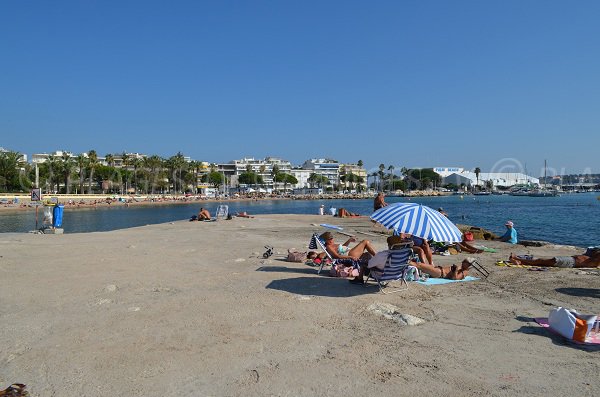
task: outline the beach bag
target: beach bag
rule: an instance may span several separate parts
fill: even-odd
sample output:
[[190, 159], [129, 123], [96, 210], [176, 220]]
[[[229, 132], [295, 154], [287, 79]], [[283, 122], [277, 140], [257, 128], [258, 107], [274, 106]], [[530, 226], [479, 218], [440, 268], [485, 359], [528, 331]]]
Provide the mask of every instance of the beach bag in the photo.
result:
[[468, 231], [464, 233], [465, 241], [472, 241], [474, 240], [474, 236], [473, 233]]
[[598, 316], [590, 315], [581, 315], [574, 310], [570, 310], [562, 307], [559, 307], [550, 311], [548, 322], [550, 328], [559, 334], [568, 339], [583, 343], [588, 336]]
[[352, 276], [353, 277], [358, 277], [359, 275], [359, 271], [358, 269], [340, 264], [337, 264], [331, 268], [330, 271], [330, 276], [333, 277], [347, 278]]
[[287, 260], [289, 262], [303, 262], [307, 256], [307, 252], [299, 252], [295, 251], [295, 249], [291, 248], [293, 249], [288, 249], [288, 253]]

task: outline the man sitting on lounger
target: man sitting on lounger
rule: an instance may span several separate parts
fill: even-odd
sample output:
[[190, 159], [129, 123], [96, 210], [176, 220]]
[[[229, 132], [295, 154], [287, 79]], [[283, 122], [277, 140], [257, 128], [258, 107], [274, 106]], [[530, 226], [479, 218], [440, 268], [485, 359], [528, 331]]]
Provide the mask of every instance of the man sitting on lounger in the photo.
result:
[[518, 265], [546, 267], [573, 268], [596, 268], [600, 267], [600, 248], [591, 249], [588, 253], [582, 255], [564, 256], [557, 256], [552, 258], [542, 259], [544, 258], [521, 259], [511, 253], [509, 260], [512, 263]]

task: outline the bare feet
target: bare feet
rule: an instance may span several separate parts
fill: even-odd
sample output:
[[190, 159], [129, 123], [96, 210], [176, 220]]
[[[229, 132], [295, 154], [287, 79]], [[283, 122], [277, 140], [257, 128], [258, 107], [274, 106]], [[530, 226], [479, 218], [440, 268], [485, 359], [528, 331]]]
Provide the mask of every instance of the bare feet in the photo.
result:
[[520, 260], [512, 253], [511, 253], [509, 257], [509, 262], [510, 262], [516, 265], [520, 265], [522, 264]]

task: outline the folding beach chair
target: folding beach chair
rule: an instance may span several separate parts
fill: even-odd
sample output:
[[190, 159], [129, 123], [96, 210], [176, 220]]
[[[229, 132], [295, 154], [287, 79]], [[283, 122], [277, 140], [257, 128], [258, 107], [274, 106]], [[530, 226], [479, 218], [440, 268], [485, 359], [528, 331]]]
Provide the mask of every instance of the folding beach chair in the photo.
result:
[[[322, 240], [320, 239], [316, 233], [314, 233], [311, 238], [308, 249], [320, 249], [326, 253], [327, 257], [331, 262], [331, 266], [335, 266], [337, 262], [337, 260], [333, 258], [332, 257], [326, 249], [324, 244]], [[320, 274], [324, 266], [326, 261], [324, 260], [323, 260], [316, 274]]]
[[[366, 287], [368, 280], [372, 278], [377, 282], [381, 292], [384, 293], [391, 293], [405, 290], [409, 287], [406, 279], [407, 273], [408, 275], [409, 262], [412, 252], [412, 250], [408, 245], [403, 248], [390, 250], [383, 271], [380, 271], [376, 269], [371, 269], [370, 273], [365, 282]], [[390, 283], [395, 281], [400, 281], [401, 286], [392, 291], [384, 289]], [[405, 285], [404, 289], [401, 285]]]
[[227, 219], [228, 215], [228, 205], [219, 205], [217, 208], [215, 218], [217, 220], [220, 218]]
[[471, 263], [471, 268], [472, 268], [482, 275], [486, 279], [489, 275], [490, 274], [488, 270], [476, 260]]

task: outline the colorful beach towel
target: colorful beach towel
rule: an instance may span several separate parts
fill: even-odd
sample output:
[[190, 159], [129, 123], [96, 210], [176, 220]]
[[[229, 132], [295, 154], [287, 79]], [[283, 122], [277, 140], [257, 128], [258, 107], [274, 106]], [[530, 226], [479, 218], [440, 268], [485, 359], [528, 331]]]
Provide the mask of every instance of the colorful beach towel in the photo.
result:
[[506, 267], [521, 268], [525, 268], [531, 271], [542, 271], [559, 270], [559, 268], [544, 267], [540, 267], [524, 265], [520, 265], [514, 264], [510, 262], [501, 260], [496, 262], [497, 267], [498, 266]]
[[[579, 342], [566, 338], [565, 339], [567, 342], [580, 345], [600, 345], [600, 332], [597, 332], [593, 329], [589, 334], [585, 342]], [[548, 329], [552, 333], [559, 335], [558, 333], [553, 330], [550, 326], [548, 322], [548, 318], [534, 318], [535, 322], [541, 326]]]
[[468, 276], [463, 279], [459, 280], [454, 280], [439, 278], [428, 278], [426, 281], [420, 280], [416, 282], [423, 285], [439, 285], [458, 282], [475, 281], [480, 279], [475, 277], [469, 276]]
[[320, 226], [336, 230], [342, 230], [344, 229], [340, 226], [328, 224], [320, 224]]

